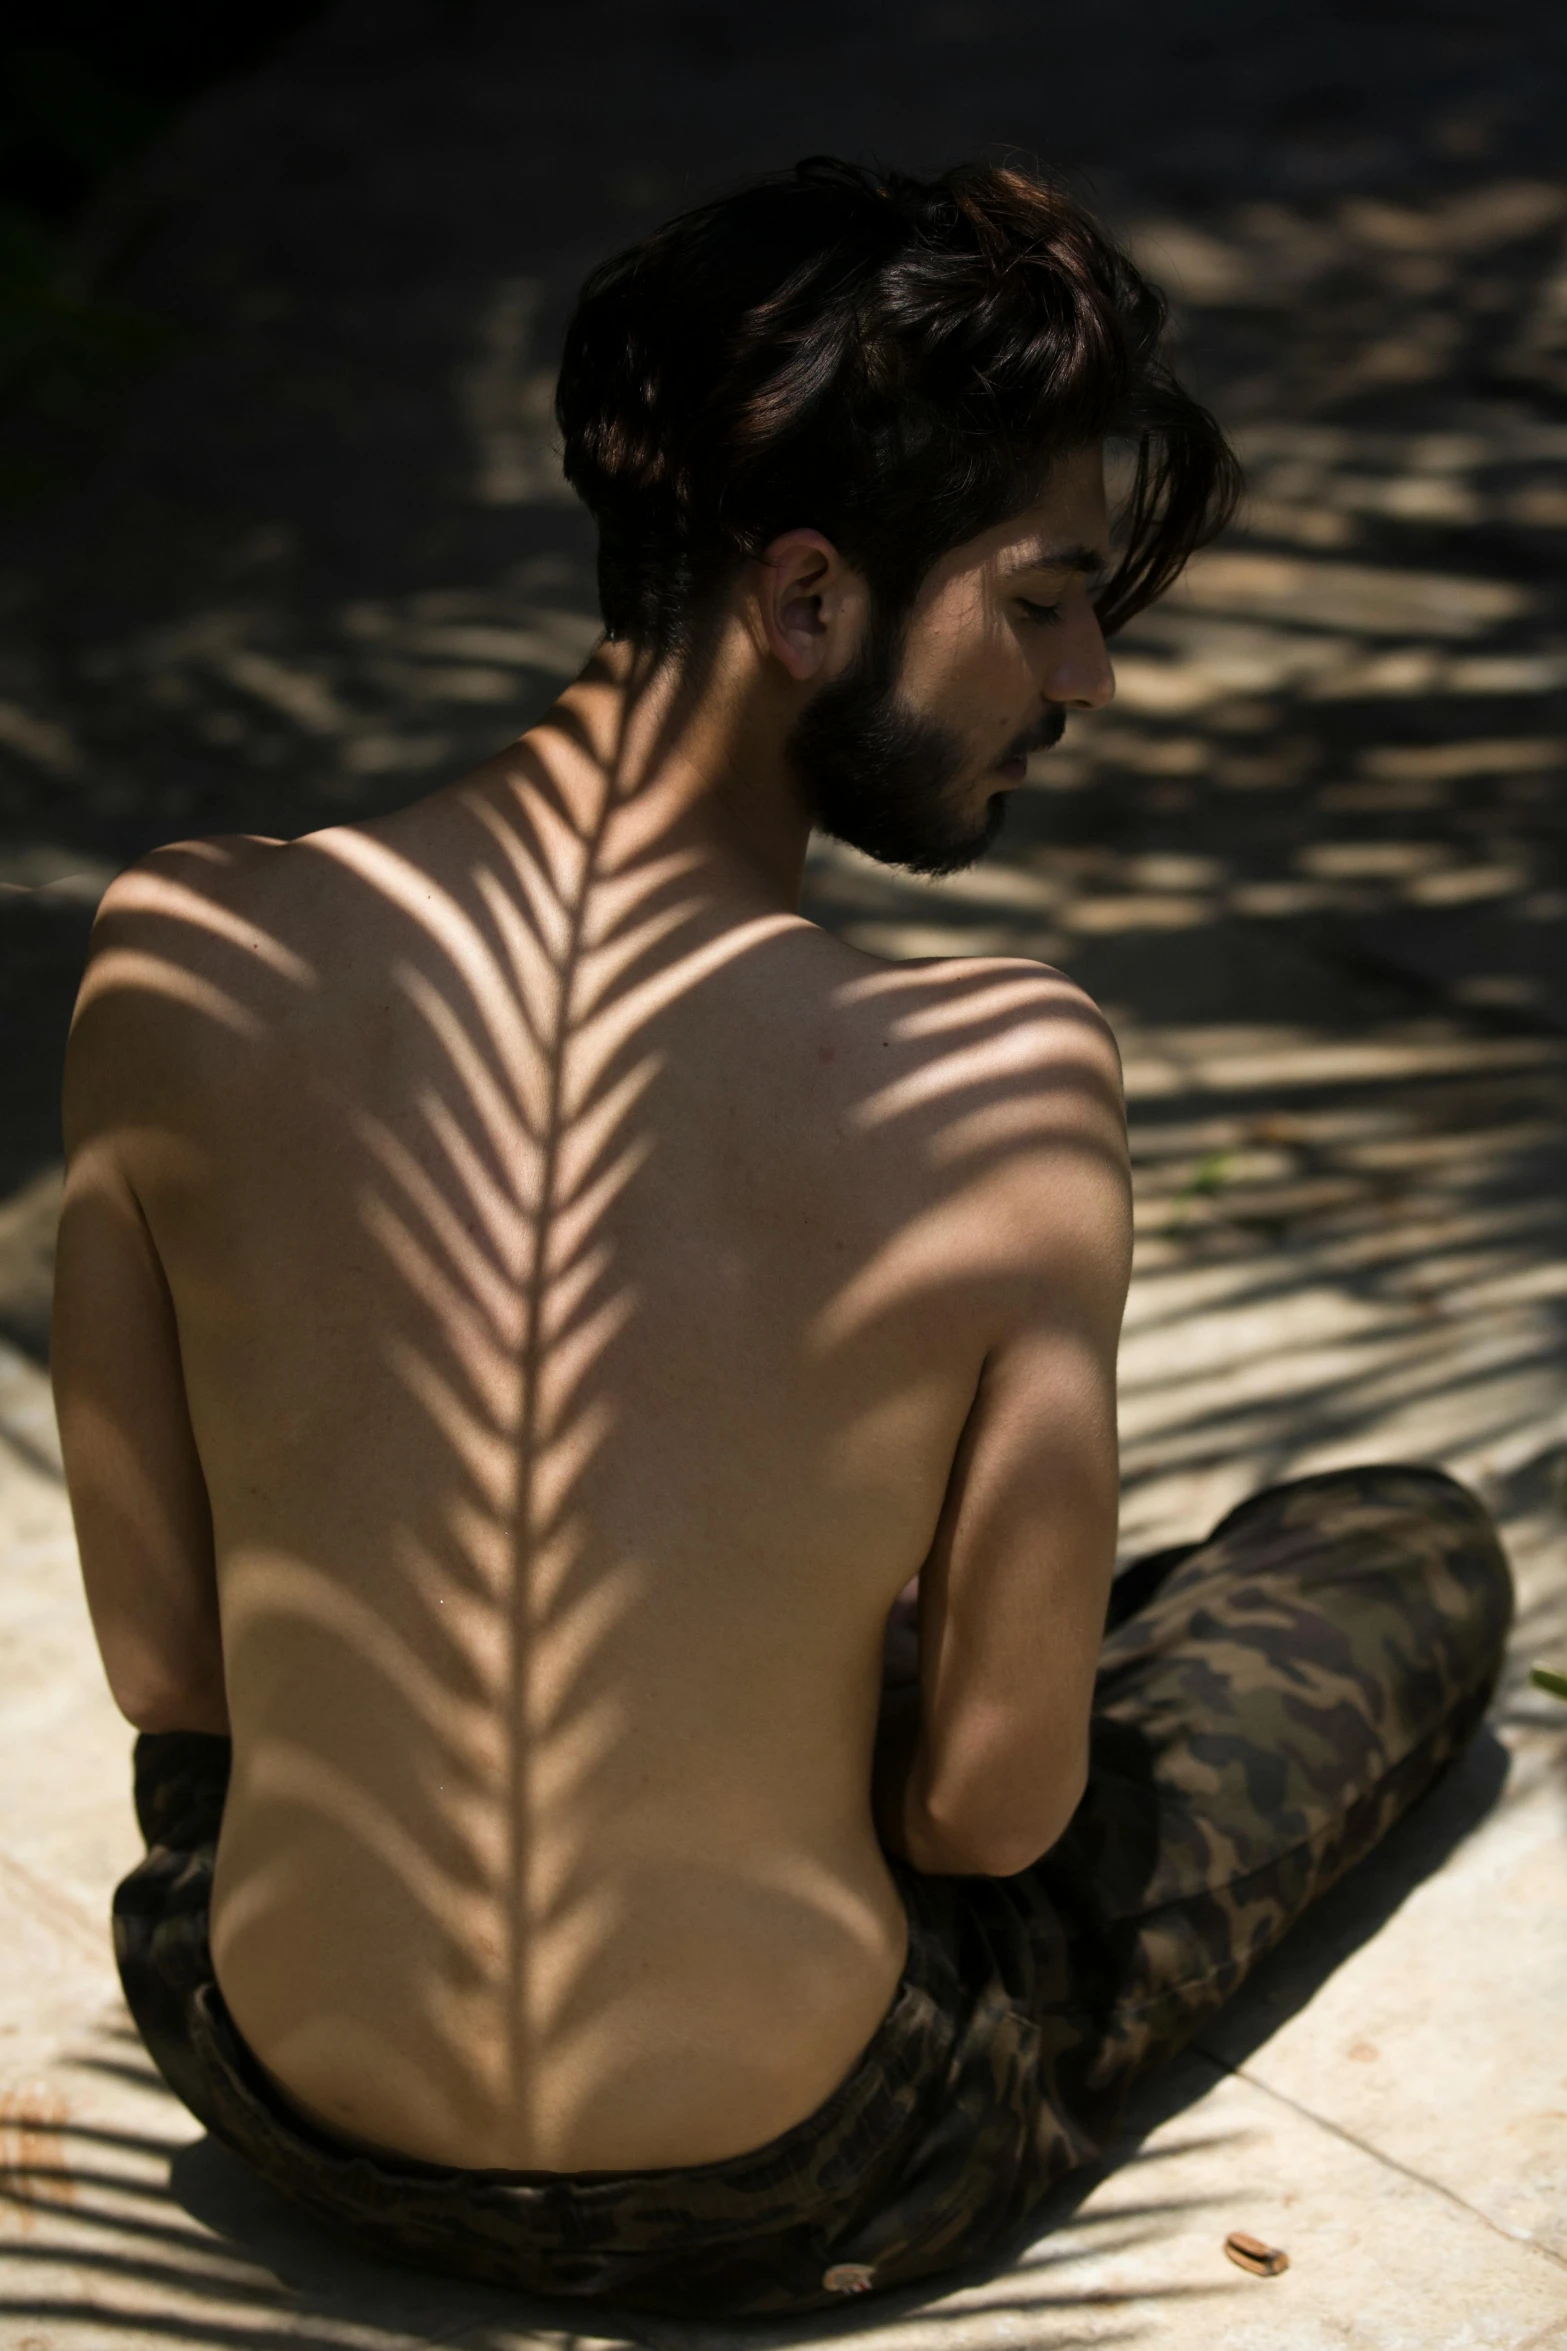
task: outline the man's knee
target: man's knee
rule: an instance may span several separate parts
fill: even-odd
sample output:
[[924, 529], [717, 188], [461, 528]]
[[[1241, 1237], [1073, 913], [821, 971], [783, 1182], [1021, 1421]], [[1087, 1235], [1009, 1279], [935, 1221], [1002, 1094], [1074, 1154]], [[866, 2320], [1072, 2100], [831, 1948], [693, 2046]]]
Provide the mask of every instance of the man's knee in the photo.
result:
[[1430, 1490], [1442, 1564], [1460, 1592], [1469, 1648], [1492, 1684], [1499, 1672], [1514, 1613], [1515, 1598], [1511, 1568], [1492, 1517], [1477, 1497], [1467, 1488], [1442, 1471], [1423, 1473]]
[[1515, 1607], [1510, 1567], [1492, 1518], [1477, 1496], [1446, 1472], [1426, 1465], [1378, 1464], [1332, 1473], [1310, 1482], [1323, 1533], [1334, 1535], [1374, 1574], [1394, 1573], [1407, 1592], [1407, 1607], [1428, 1626], [1432, 1647], [1447, 1658], [1455, 1701], [1495, 1685]]

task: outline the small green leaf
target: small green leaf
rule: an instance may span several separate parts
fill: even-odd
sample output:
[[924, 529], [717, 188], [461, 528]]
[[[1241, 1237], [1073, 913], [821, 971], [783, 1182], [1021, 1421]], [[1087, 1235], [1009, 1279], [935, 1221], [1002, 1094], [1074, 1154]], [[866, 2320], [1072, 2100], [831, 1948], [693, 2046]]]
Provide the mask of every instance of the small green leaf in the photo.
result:
[[1530, 1677], [1532, 1685], [1567, 1701], [1567, 1673], [1542, 1666], [1534, 1666]]
[[1231, 1154], [1223, 1150], [1206, 1155], [1190, 1177], [1181, 1185], [1176, 1194], [1179, 1201], [1212, 1196], [1222, 1189], [1229, 1178]]

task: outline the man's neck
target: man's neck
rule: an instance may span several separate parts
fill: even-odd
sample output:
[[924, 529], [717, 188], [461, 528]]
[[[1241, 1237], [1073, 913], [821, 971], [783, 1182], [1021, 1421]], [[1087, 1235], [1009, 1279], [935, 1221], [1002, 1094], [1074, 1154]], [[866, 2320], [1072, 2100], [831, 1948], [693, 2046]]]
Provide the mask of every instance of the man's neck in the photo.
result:
[[572, 799], [583, 792], [601, 796], [607, 784], [624, 818], [639, 819], [646, 851], [693, 849], [732, 875], [745, 894], [791, 913], [797, 908], [810, 829], [784, 748], [792, 711], [745, 657], [747, 648], [721, 639], [696, 671], [656, 661], [629, 644], [605, 642], [531, 736], [559, 789]]

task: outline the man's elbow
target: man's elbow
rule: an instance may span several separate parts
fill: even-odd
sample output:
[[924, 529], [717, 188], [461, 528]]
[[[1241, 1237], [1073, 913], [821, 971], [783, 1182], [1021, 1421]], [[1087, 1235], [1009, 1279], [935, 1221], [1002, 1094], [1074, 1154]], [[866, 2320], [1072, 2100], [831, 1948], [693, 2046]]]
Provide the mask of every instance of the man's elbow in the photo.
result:
[[910, 1807], [907, 1842], [909, 1860], [926, 1874], [1010, 1877], [1034, 1865], [1054, 1846], [1074, 1816], [1088, 1782], [1086, 1754], [1072, 1771], [1051, 1774], [1047, 1791], [1013, 1785], [983, 1796], [971, 1791], [965, 1799], [944, 1803], [938, 1793]]
[[119, 1711], [140, 1734], [151, 1735], [182, 1731], [228, 1736], [230, 1726], [224, 1686], [207, 1676], [177, 1677], [140, 1663], [110, 1674], [110, 1690]]

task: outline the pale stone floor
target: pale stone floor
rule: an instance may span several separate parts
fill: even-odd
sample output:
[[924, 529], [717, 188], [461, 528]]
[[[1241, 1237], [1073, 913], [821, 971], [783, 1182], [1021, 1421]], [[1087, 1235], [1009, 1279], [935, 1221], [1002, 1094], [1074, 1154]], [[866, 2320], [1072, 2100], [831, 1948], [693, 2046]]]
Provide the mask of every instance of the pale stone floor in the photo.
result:
[[[116, 193], [95, 233], [111, 294], [178, 322], [101, 464], [0, 531], [0, 1331], [0, 1877], [0, 2347], [12, 2351], [175, 2343], [199, 2347], [784, 2343], [837, 2334], [887, 2350], [1108, 2344], [1233, 2351], [1537, 2351], [1567, 2342], [1567, 1710], [1527, 1686], [1531, 1661], [1567, 1661], [1567, 1103], [1566, 568], [1567, 196], [1559, 177], [1567, 50], [1560, 12], [1528, 0], [1386, 4], [980, 0], [955, 8], [844, 0], [806, 38], [750, 0], [431, 9], [340, 0], [301, 45], [206, 105]], [[933, 888], [821, 853], [809, 908], [874, 952], [1020, 952], [1062, 962], [1105, 1003], [1123, 1040], [1137, 1166], [1139, 1253], [1122, 1367], [1127, 1550], [1195, 1536], [1241, 1493], [1298, 1470], [1390, 1454], [1440, 1460], [1477, 1485], [1503, 1519], [1522, 1599], [1511, 1674], [1486, 1735], [1435, 1798], [1295, 1935], [1199, 2046], [1149, 2089], [1124, 2148], [1006, 2267], [931, 2301], [858, 2305], [823, 2327], [709, 2330], [536, 2309], [348, 2258], [209, 2144], [153, 2078], [118, 2004], [104, 1924], [109, 1887], [134, 1855], [125, 1730], [104, 1696], [81, 1603], [44, 1379], [58, 1055], [90, 904], [117, 864], [176, 831], [296, 831], [413, 796], [516, 732], [593, 639], [590, 546], [547, 443], [550, 343], [585, 265], [696, 192], [820, 148], [922, 161], [1008, 148], [1078, 168], [1174, 289], [1188, 358], [1247, 455], [1254, 499], [1240, 528], [1119, 648], [1119, 701], [1044, 765], [993, 861]], [[1220, 2251], [1235, 2227], [1287, 2249], [1285, 2276], [1246, 2277]]]

